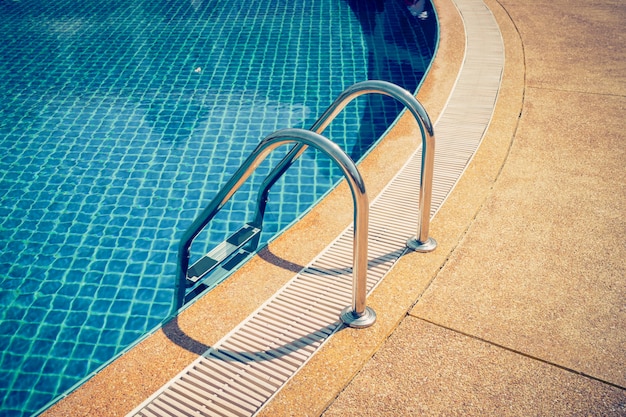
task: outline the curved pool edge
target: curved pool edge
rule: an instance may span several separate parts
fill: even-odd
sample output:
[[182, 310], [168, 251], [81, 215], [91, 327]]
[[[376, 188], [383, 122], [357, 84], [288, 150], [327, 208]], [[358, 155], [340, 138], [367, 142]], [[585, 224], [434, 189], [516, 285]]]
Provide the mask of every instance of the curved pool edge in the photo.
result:
[[[506, 11], [496, 0], [483, 0], [496, 20], [502, 35], [505, 51], [504, 71], [492, 120], [480, 146], [453, 190], [431, 222], [431, 234], [438, 242], [437, 250], [431, 253], [410, 253], [403, 255], [368, 298], [368, 304], [379, 313], [376, 325], [366, 329], [345, 329], [335, 334], [274, 398], [260, 411], [259, 416], [295, 415], [321, 415], [353, 379], [401, 323], [463, 240], [468, 229], [488, 199], [506, 161], [515, 135], [523, 103], [525, 70], [522, 45], [517, 31]], [[440, 48], [434, 61], [433, 72], [429, 74], [418, 96], [435, 120], [444, 108], [449, 90], [441, 91], [455, 78], [461, 64], [462, 54], [457, 48], [464, 43], [461, 17], [451, 0], [434, 0], [439, 13], [441, 29]]]
[[[295, 270], [306, 264], [331, 242], [352, 220], [352, 203], [347, 188], [344, 183], [288, 231], [274, 241], [225, 282], [186, 309], [180, 316], [130, 350], [64, 399], [52, 406], [44, 415], [120, 415], [130, 411], [168, 381], [211, 345], [220, 339], [268, 299], [292, 277]], [[390, 276], [374, 292], [368, 301], [385, 317], [372, 331], [343, 331], [334, 337], [263, 411], [267, 415], [278, 415], [281, 404], [289, 404], [289, 413], [298, 414], [287, 399], [296, 391], [306, 392], [317, 401], [326, 404], [347, 382], [336, 374], [337, 366], [332, 366], [333, 352], [345, 350], [351, 352], [350, 367], [342, 360], [342, 368], [353, 375], [393, 329], [411, 305], [404, 307], [396, 300], [388, 307], [382, 296], [397, 285], [393, 283], [409, 270], [412, 277], [420, 269], [438, 269], [459, 237], [458, 232], [447, 232], [449, 226], [456, 231], [463, 220], [455, 218], [454, 209], [475, 214], [465, 197], [473, 195], [472, 202], [485, 193], [473, 193], [472, 187], [485, 191], [491, 174], [477, 174], [486, 178], [478, 184], [469, 180], [475, 167], [488, 160], [488, 167], [499, 166], [496, 159], [485, 156], [493, 129], [509, 129], [510, 123], [493, 123], [486, 138], [468, 172], [433, 223], [432, 232], [442, 246], [433, 254], [428, 256], [413, 254], [403, 257]], [[456, 11], [449, 1], [435, 1], [442, 29], [439, 51], [418, 96], [433, 119], [437, 119], [453, 86], [462, 58], [463, 32]], [[404, 117], [378, 146], [360, 165], [371, 195], [377, 195], [419, 145], [410, 118]], [[316, 390], [303, 385], [302, 381], [324, 387], [330, 394], [322, 397]], [[299, 395], [298, 404], [310, 411], [312, 406]], [[324, 374], [320, 374], [317, 366], [325, 361], [330, 362]], [[368, 342], [356, 353], [353, 343]], [[328, 369], [333, 369], [333, 384], [329, 384]], [[419, 276], [433, 277], [433, 271]], [[507, 68], [509, 61], [509, 43], [507, 47]], [[311, 230], [315, 230], [315, 239], [311, 239]], [[505, 96], [500, 95], [498, 107]], [[416, 290], [410, 290], [413, 299]]]

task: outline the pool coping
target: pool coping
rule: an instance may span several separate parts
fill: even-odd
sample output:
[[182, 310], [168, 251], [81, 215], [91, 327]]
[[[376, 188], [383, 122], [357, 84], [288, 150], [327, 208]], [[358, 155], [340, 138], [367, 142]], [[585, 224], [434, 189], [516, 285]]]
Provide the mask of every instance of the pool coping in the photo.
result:
[[[295, 269], [306, 264], [333, 240], [352, 220], [351, 196], [343, 183], [299, 222], [263, 250], [228, 280], [190, 306], [177, 318], [127, 352], [69, 395], [46, 411], [43, 415], [121, 415], [130, 411], [226, 334], [269, 298], [291, 278]], [[485, 150], [484, 143], [470, 168], [431, 226], [432, 233], [441, 245], [434, 254], [411, 254], [403, 257], [396, 267], [367, 301], [379, 312], [379, 322], [373, 328], [365, 330], [345, 330], [338, 333], [274, 399], [261, 413], [265, 415], [319, 413], [393, 330], [421, 293], [413, 287], [407, 301], [399, 302], [397, 289], [402, 277], [420, 275], [419, 286], [425, 286], [444, 262], [463, 232], [469, 214], [473, 215], [485, 197], [485, 193], [475, 193], [473, 188], [481, 188], [493, 181], [506, 155], [508, 141], [496, 145], [497, 158], [491, 158], [493, 150]], [[462, 57], [463, 34], [458, 15], [449, 1], [437, 0], [436, 5], [443, 30], [438, 52], [431, 69], [418, 95], [432, 118], [436, 119], [445, 106], [449, 92], [453, 87]], [[410, 117], [404, 117], [360, 165], [370, 195], [377, 195], [419, 144]], [[510, 117], [503, 117], [489, 131], [510, 129], [515, 126]], [[506, 17], [494, 11], [501, 26]], [[479, 183], [471, 182], [472, 175], [483, 177]], [[479, 165], [488, 161], [488, 173]], [[315, 240], [310, 239], [311, 229], [315, 229]], [[485, 140], [495, 140], [489, 132]], [[485, 162], [484, 152], [490, 152]], [[512, 108], [519, 104], [512, 100]], [[455, 211], [460, 211], [458, 220]]]

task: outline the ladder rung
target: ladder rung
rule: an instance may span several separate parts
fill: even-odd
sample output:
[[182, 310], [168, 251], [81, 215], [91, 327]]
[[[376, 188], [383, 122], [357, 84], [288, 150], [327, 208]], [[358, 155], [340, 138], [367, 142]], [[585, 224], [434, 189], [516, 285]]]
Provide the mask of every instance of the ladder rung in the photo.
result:
[[223, 242], [193, 264], [186, 272], [188, 286], [194, 285], [201, 279], [215, 269], [221, 264], [225, 262], [243, 246], [252, 240], [255, 236], [259, 234], [261, 230], [247, 223], [240, 229]]

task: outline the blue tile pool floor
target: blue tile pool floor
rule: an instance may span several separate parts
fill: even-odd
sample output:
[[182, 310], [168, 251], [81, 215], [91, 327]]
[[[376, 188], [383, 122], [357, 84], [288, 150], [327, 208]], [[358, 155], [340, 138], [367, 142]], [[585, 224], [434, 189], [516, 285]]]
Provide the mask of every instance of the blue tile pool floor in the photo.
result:
[[[346, 86], [370, 78], [387, 79], [415, 91], [434, 51], [434, 15], [414, 17], [400, 0], [369, 2], [315, 0], [304, 3], [284, 0], [254, 1], [243, 5], [225, 1], [109, 0], [0, 0], [0, 212], [0, 415], [21, 416], [36, 413], [166, 319], [173, 305], [177, 244], [182, 233], [262, 138], [280, 127], [308, 127]], [[340, 178], [339, 171], [312, 151], [306, 154], [271, 191], [263, 241], [281, 231], [312, 205]], [[385, 99], [368, 99], [349, 106], [325, 133], [357, 159], [398, 115], [397, 105]], [[281, 157], [279, 153], [268, 160], [193, 246], [193, 253], [201, 255], [249, 219], [261, 176]]]

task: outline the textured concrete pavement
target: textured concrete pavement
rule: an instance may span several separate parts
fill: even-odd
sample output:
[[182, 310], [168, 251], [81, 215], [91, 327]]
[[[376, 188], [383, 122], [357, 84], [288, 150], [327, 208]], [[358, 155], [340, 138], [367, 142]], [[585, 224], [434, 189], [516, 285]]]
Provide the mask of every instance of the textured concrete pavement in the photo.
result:
[[[523, 84], [521, 113], [513, 133], [510, 148], [486, 198], [451, 255], [398, 328], [325, 412], [325, 416], [362, 415], [400, 415], [626, 416], [626, 134], [626, 5], [619, 1], [533, 1], [505, 0], [486, 2], [502, 26], [514, 28], [510, 37], [504, 34], [508, 65], [516, 65]], [[516, 49], [521, 61], [510, 60], [511, 49]]]

